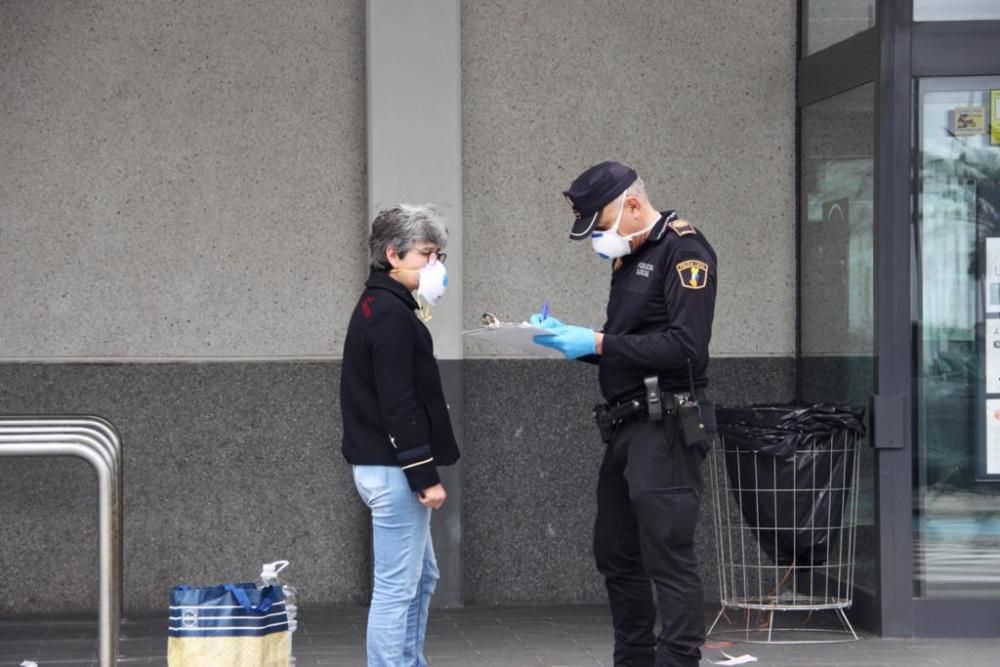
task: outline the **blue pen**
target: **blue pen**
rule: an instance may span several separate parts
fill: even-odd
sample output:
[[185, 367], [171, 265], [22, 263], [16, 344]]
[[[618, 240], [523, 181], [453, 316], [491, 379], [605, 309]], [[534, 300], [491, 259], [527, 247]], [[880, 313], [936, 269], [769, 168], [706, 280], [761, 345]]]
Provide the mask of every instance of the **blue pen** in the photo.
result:
[[547, 300], [545, 300], [542, 307], [541, 312], [541, 316], [540, 321], [543, 321], [547, 319], [549, 311], [549, 304]]

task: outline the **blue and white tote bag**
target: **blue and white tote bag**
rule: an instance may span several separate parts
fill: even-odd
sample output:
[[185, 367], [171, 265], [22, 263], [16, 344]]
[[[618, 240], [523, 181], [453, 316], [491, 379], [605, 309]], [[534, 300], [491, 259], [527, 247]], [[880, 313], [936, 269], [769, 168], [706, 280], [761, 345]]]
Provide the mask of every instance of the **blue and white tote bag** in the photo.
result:
[[250, 582], [206, 587], [177, 586], [171, 589], [168, 648], [168, 663], [170, 667], [289, 667], [291, 642], [283, 590], [279, 586], [258, 587]]

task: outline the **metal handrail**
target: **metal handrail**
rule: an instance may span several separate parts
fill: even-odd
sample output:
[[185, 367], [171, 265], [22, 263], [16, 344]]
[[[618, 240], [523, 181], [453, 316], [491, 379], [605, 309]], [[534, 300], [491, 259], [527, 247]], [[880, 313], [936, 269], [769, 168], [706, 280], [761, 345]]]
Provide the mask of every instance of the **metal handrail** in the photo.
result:
[[98, 483], [99, 601], [98, 625], [99, 643], [99, 660], [101, 667], [110, 667], [117, 662], [119, 628], [121, 617], [121, 491], [122, 487], [121, 442], [111, 426], [102, 420], [78, 418], [19, 417], [10, 419], [0, 418], [0, 456], [70, 456], [84, 459], [94, 468]]
[[[122, 447], [121, 438], [114, 426], [102, 418], [95, 416], [47, 415], [43, 418], [17, 415], [0, 417], [0, 427], [17, 427], [17, 433], [41, 433], [62, 432], [79, 433], [81, 428], [88, 434], [96, 438], [106, 446], [107, 453], [117, 487], [115, 497], [116, 513], [119, 529], [116, 536], [119, 563], [124, 563], [124, 543], [121, 537], [121, 528], [124, 524], [123, 505], [124, 497]], [[124, 584], [119, 567], [118, 587], [120, 594], [117, 603], [120, 610], [124, 610]], [[8, 429], [4, 428], [4, 433], [8, 433]]]
[[[124, 563], [122, 531], [123, 522], [122, 469], [120, 461], [120, 447], [114, 447], [104, 434], [93, 429], [79, 426], [11, 426], [7, 420], [0, 418], [0, 434], [11, 436], [31, 436], [30, 442], [37, 442], [39, 436], [46, 436], [57, 439], [60, 435], [73, 435], [88, 440], [110, 468], [114, 485], [113, 492], [111, 496], [112, 512], [116, 520], [115, 527], [112, 534], [112, 547], [117, 555], [118, 563]], [[115, 567], [117, 597], [112, 601], [116, 608], [115, 617], [121, 618], [124, 607], [124, 591], [123, 572], [121, 567]]]

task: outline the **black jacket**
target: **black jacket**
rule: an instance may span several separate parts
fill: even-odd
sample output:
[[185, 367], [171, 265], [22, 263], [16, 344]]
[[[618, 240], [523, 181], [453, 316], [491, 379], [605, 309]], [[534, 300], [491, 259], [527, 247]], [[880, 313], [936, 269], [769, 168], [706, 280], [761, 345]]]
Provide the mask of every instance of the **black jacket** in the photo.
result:
[[643, 394], [643, 377], [655, 374], [659, 376], [662, 391], [686, 390], [693, 383], [697, 388], [708, 385], [707, 371], [717, 284], [717, 261], [715, 251], [702, 234], [671, 211], [665, 211], [641, 247], [614, 263], [604, 333], [603, 354], [599, 357], [601, 390], [607, 401], [619, 401]]
[[419, 491], [440, 483], [436, 466], [454, 464], [459, 457], [433, 347], [431, 334], [415, 312], [418, 305], [406, 287], [383, 272], [373, 271], [351, 317], [344, 346], [341, 386], [341, 405], [344, 429], [342, 452], [350, 464], [401, 466], [412, 490]]

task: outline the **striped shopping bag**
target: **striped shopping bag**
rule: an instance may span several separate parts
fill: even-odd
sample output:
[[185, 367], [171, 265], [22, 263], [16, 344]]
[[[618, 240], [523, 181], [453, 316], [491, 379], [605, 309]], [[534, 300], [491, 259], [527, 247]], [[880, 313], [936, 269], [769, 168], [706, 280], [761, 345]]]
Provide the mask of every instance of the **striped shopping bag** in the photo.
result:
[[258, 587], [250, 582], [206, 587], [177, 586], [171, 589], [170, 598], [168, 653], [168, 667], [289, 667], [291, 643], [283, 591], [280, 586]]

